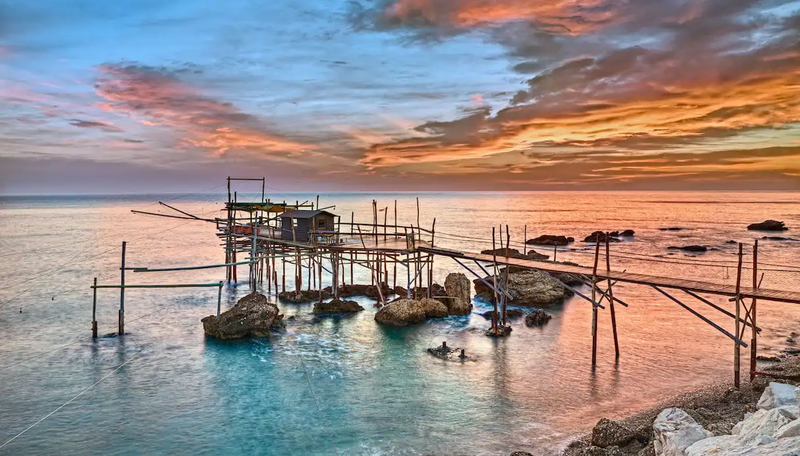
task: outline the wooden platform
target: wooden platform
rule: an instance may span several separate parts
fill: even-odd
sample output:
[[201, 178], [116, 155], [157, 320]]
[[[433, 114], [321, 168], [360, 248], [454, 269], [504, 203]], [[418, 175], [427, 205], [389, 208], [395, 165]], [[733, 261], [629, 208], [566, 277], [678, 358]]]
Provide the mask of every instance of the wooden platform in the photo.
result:
[[[666, 288], [687, 290], [700, 293], [728, 296], [736, 296], [735, 286], [641, 274], [613, 271], [609, 272], [598, 270], [597, 277], [603, 279], [609, 278], [615, 281], [661, 287]], [[568, 273], [591, 277], [593, 272], [591, 268], [522, 259], [508, 258], [496, 256], [497, 265], [508, 265], [547, 272]], [[800, 292], [742, 287], [739, 294], [746, 298], [755, 298], [759, 300], [800, 304]], [[456, 258], [488, 262], [492, 262], [495, 258], [491, 255], [420, 246], [419, 250], [434, 254]]]

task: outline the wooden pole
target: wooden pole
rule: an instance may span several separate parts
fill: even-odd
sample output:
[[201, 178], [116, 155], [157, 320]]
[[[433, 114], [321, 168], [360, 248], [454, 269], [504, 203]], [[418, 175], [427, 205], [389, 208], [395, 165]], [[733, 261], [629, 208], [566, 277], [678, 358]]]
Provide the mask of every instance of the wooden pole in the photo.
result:
[[[757, 299], [753, 297], [750, 312], [751, 310], [751, 331], [752, 329], [751, 336], [750, 371], [750, 379], [751, 383], [755, 377], [756, 371], [757, 349], [757, 312]], [[757, 278], [758, 270], [758, 240], [756, 239], [754, 243], [753, 250], [753, 287], [754, 289], [758, 288]]]
[[418, 228], [420, 225], [420, 212], [419, 197], [416, 197], [416, 209], [417, 216], [416, 218]]
[[[504, 286], [505, 290], [509, 290], [509, 261], [510, 251], [509, 253], [510, 241], [509, 227], [510, 226], [506, 225], [506, 246], [505, 250], [506, 256], [505, 284]], [[502, 295], [502, 324], [505, 326], [507, 323], [506, 313], [507, 305], [507, 297], [504, 295]], [[502, 232], [501, 237], [502, 239]]]
[[[620, 354], [615, 315], [614, 298], [612, 288], [612, 282], [610, 278], [608, 278], [608, 297], [610, 305], [610, 311], [613, 333], [616, 359], [619, 359]], [[606, 255], [606, 270], [609, 274], [611, 272], [610, 265], [610, 239], [609, 233], [606, 233], [605, 245]]]
[[384, 241], [387, 241], [387, 230], [388, 210], [388, 205], [384, 210], [384, 225], [383, 229], [384, 233]]
[[[598, 307], [593, 304], [592, 309], [592, 367], [596, 367], [597, 349], [597, 336], [598, 314]], [[592, 281], [592, 301], [596, 303], [597, 277], [597, 272], [599, 257], [600, 235], [596, 234], [596, 248], [594, 262]]]
[[323, 302], [323, 292], [322, 279], [323, 273], [322, 262], [322, 258], [320, 254], [318, 258], [317, 257], [318, 276], [319, 302]]
[[527, 256], [527, 225], [524, 225], [523, 245], [523, 255]]
[[[739, 242], [738, 257], [736, 293], [735, 299], [736, 305], [735, 333], [737, 338], [740, 337], [740, 312], [741, 302], [740, 291], [742, 270], [743, 248], [743, 244]], [[734, 386], [739, 389], [740, 383], [740, 345], [736, 342], [734, 345]]]
[[125, 273], [126, 245], [126, 241], [123, 241], [122, 244], [121, 266], [120, 291], [120, 304], [119, 308], [118, 333], [120, 336], [124, 335], [124, 301], [125, 279]]
[[221, 309], [221, 297], [223, 282], [219, 282], [218, 293], [217, 312], [217, 316], [219, 317]]
[[98, 335], [98, 328], [96, 318], [97, 291], [97, 277], [95, 277], [93, 283], [94, 287], [93, 288], [93, 297], [92, 320], [92, 337], [97, 339]]
[[493, 299], [494, 311], [492, 317], [491, 328], [494, 334], [496, 334], [498, 329], [497, 325], [498, 321], [498, 307], [497, 302], [498, 298], [497, 289], [497, 273], [496, 244], [496, 239], [495, 228], [493, 225], [492, 232], [493, 237], [492, 240], [493, 272], [493, 283], [494, 287], [493, 294]]
[[[393, 266], [393, 291], [397, 286], [397, 259], [395, 255]], [[394, 216], [395, 234], [397, 234], [397, 201], [395, 198], [394, 203]]]

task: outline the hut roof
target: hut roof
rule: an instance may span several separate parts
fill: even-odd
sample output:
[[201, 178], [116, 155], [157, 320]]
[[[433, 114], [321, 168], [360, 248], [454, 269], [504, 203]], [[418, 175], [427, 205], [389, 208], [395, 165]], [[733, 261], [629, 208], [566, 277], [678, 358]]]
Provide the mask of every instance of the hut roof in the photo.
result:
[[309, 219], [322, 214], [330, 216], [335, 217], [335, 214], [322, 210], [292, 210], [284, 212], [279, 216], [282, 218]]

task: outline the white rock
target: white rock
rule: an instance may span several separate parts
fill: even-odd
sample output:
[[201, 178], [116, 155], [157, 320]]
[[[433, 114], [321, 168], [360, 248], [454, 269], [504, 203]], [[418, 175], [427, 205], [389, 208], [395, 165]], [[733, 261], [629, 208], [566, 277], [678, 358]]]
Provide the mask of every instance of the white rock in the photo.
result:
[[686, 449], [686, 456], [724, 456], [735, 454], [749, 454], [747, 451], [760, 446], [770, 444], [777, 441], [770, 436], [759, 435], [744, 442], [735, 435], [724, 435], [701, 440], [699, 440]]
[[778, 439], [790, 437], [800, 437], [800, 419], [796, 419], [778, 429], [773, 436], [774, 438]]
[[771, 382], [765, 390], [757, 404], [757, 409], [770, 409], [785, 406], [797, 406], [798, 404], [796, 389], [794, 386], [775, 382]]
[[780, 407], [781, 409], [786, 411], [793, 416], [793, 419], [796, 419], [800, 418], [800, 407], [796, 406], [783, 406], [785, 407]]
[[779, 429], [793, 420], [792, 414], [783, 409], [777, 408], [768, 410], [758, 410], [750, 417], [743, 421], [737, 436], [741, 442], [746, 443], [760, 435], [773, 436]]
[[759, 446], [744, 448], [725, 453], [718, 453], [719, 455], [732, 456], [800, 456], [800, 437], [791, 437], [778, 440], [771, 443], [767, 443]]
[[656, 418], [653, 423], [654, 437], [654, 448], [656, 456], [682, 456], [686, 455], [685, 450], [697, 441], [711, 437], [713, 434], [706, 430], [684, 411], [678, 408], [666, 408]]

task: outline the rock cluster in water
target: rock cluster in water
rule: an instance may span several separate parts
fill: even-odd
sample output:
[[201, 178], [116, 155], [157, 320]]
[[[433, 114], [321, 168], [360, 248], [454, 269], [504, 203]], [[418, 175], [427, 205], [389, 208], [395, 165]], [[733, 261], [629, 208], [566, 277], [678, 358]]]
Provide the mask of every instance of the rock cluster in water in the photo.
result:
[[491, 255], [495, 255], [499, 258], [505, 258], [507, 253], [509, 258], [522, 259], [537, 261], [543, 261], [549, 259], [548, 255], [541, 254], [533, 250], [529, 250], [524, 254], [516, 249], [496, 249], [492, 250], [490, 249], [481, 251], [481, 254]]
[[257, 292], [254, 292], [242, 298], [230, 309], [222, 313], [219, 317], [211, 315], [202, 319], [203, 326], [205, 334], [220, 339], [234, 339], [254, 336], [259, 337], [267, 336], [273, 328], [283, 327], [282, 316], [276, 305], [270, 302], [267, 297]]
[[687, 252], [700, 253], [708, 251], [708, 247], [703, 245], [690, 245], [686, 246], [672, 246], [668, 247], [668, 250], [681, 250]]
[[553, 317], [541, 309], [536, 309], [531, 312], [525, 316], [525, 322], [526, 326], [531, 327], [539, 327], [544, 325], [548, 323]]
[[565, 246], [572, 242], [574, 242], [574, 238], [560, 235], [542, 235], [533, 239], [526, 240], [526, 244], [533, 245], [558, 246]]
[[748, 230], [767, 231], [784, 231], [790, 229], [784, 225], [786, 224], [781, 221], [771, 220], [767, 220], [759, 223], [750, 224], [747, 228]]

